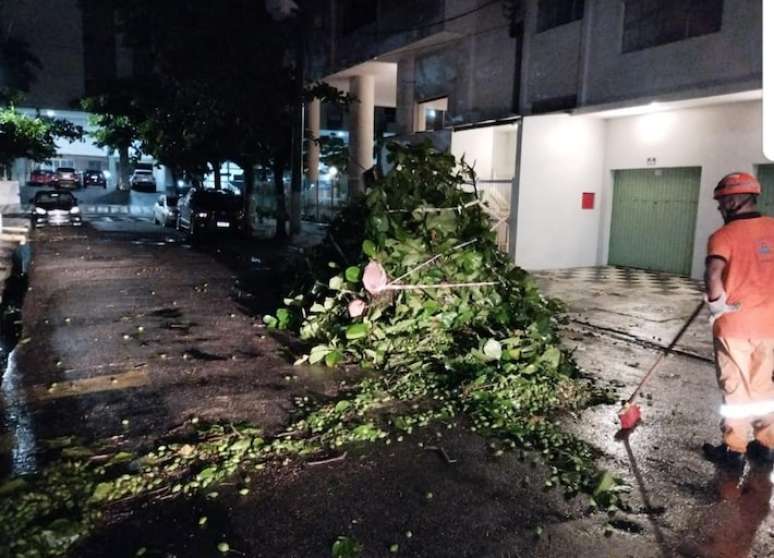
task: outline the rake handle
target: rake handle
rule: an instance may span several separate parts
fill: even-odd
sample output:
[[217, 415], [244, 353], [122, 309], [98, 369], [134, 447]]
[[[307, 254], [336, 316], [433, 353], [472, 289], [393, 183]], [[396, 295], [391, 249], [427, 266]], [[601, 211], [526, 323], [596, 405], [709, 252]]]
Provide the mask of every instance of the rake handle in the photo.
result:
[[665, 357], [671, 353], [674, 348], [702, 310], [704, 305], [704, 301], [701, 301], [670, 343], [661, 353], [639, 383], [629, 399], [627, 400], [627, 404], [630, 404], [637, 396], [645, 384]]

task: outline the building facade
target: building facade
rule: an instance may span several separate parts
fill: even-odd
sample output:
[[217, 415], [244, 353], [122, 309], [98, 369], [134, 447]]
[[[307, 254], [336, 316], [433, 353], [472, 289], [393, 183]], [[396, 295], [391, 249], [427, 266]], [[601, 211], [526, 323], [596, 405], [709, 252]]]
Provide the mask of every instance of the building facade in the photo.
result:
[[372, 165], [373, 137], [368, 125], [375, 105], [395, 108], [398, 136], [411, 141], [426, 138], [475, 164], [480, 184], [495, 212], [509, 218], [499, 236], [520, 266], [533, 269], [604, 265], [627, 265], [698, 277], [702, 270], [707, 236], [721, 223], [710, 193], [720, 177], [735, 170], [754, 172], [764, 183], [763, 209], [774, 209], [774, 170], [763, 156], [761, 118], [762, 49], [761, 2], [757, 0], [448, 0], [393, 1], [326, 0], [314, 19], [317, 37], [312, 73], [361, 98], [349, 123], [353, 169]]

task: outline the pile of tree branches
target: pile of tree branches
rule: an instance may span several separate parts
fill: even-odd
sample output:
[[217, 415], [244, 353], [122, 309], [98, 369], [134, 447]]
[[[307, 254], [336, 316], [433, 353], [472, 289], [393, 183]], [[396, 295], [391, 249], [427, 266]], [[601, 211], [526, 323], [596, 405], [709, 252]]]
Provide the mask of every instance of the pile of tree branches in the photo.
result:
[[[342, 400], [327, 403], [305, 415], [295, 427], [302, 437], [309, 435], [334, 447], [357, 440], [374, 440], [436, 420], [466, 417], [473, 429], [495, 437], [508, 447], [537, 450], [552, 470], [546, 486], [561, 485], [569, 495], [584, 492], [593, 496], [595, 504], [610, 505], [618, 484], [595, 468], [593, 448], [563, 430], [558, 418], [608, 396], [581, 379], [572, 357], [561, 348], [556, 328], [561, 305], [543, 297], [529, 275], [515, 266], [497, 249], [491, 221], [471, 184], [476, 181], [471, 167], [449, 155], [434, 151], [429, 145], [407, 146], [391, 145], [389, 149], [393, 170], [374, 185], [347, 213], [362, 216], [345, 223], [342, 216], [333, 226], [333, 235], [317, 253], [335, 257], [325, 265], [317, 260], [313, 280], [285, 300], [286, 306], [264, 320], [271, 327], [295, 331], [312, 349], [297, 362], [332, 366], [351, 364], [378, 371], [364, 380]], [[336, 239], [337, 230], [347, 229], [349, 235]], [[394, 402], [394, 411], [383, 412]]]

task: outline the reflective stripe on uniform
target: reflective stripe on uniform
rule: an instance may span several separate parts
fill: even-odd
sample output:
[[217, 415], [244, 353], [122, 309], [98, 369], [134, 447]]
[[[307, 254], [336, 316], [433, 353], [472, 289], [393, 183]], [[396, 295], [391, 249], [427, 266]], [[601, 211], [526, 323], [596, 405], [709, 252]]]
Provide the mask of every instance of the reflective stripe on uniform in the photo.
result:
[[727, 404], [721, 405], [720, 412], [721, 416], [728, 419], [746, 419], [765, 416], [774, 413], [774, 400], [768, 400], [764, 401], [759, 401], [743, 403]]

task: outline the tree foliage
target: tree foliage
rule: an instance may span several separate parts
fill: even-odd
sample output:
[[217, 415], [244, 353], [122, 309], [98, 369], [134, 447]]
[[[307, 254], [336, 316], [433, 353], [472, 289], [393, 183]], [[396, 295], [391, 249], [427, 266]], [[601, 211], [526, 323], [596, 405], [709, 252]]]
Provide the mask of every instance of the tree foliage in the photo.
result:
[[56, 138], [63, 138], [71, 142], [81, 139], [84, 133], [83, 128], [66, 120], [38, 115], [30, 116], [17, 111], [13, 105], [0, 110], [0, 164], [7, 169], [16, 158], [26, 158], [38, 162], [55, 156], [57, 148], [56, 143]]
[[31, 52], [29, 43], [25, 40], [8, 36], [0, 36], [0, 101], [7, 103], [12, 103], [18, 100], [18, 92], [28, 92], [30, 87], [36, 80], [36, 71], [42, 69], [42, 62]]
[[[297, 76], [289, 55], [295, 44], [293, 24], [277, 24], [267, 13], [263, 3], [250, 0], [227, 0], [220, 2], [205, 0], [127, 0], [119, 6], [119, 21], [129, 46], [146, 54], [145, 58], [153, 61], [144, 74], [109, 91], [97, 111], [109, 116], [109, 123], [126, 116], [139, 141], [140, 149], [168, 166], [195, 175], [218, 169], [223, 161], [234, 161], [246, 171], [246, 196], [250, 195], [252, 169], [257, 165], [274, 170], [277, 199], [278, 234], [284, 233], [285, 212], [283, 175], [290, 161], [292, 113], [301, 106]], [[329, 102], [346, 103], [351, 99], [326, 84], [312, 84], [304, 89], [303, 98], [315, 96]]]
[[[466, 187], [476, 179], [471, 168], [451, 155], [435, 152], [429, 144], [403, 147], [393, 144], [389, 148], [394, 170], [376, 183], [354, 207], [331, 227], [332, 232], [348, 226], [349, 236], [330, 238], [316, 253], [333, 261], [318, 260], [313, 277], [285, 299], [286, 306], [264, 320], [268, 326], [295, 331], [312, 347], [299, 361], [334, 366], [350, 363], [379, 371], [354, 388], [347, 399], [323, 405], [295, 426], [302, 433], [344, 441], [387, 437], [391, 430], [406, 431], [430, 421], [464, 416], [476, 429], [497, 438], [504, 447], [538, 450], [552, 469], [545, 486], [561, 486], [569, 495], [585, 492], [605, 507], [615, 500], [616, 482], [599, 488], [601, 477], [593, 462], [593, 449], [561, 429], [555, 419], [561, 412], [588, 404], [597, 395], [580, 381], [572, 357], [561, 348], [557, 331], [558, 303], [544, 298], [531, 278], [497, 249], [489, 218], [475, 193]], [[385, 417], [381, 411], [387, 401], [395, 401], [395, 411]], [[353, 222], [343, 223], [354, 215], [362, 216]]]

